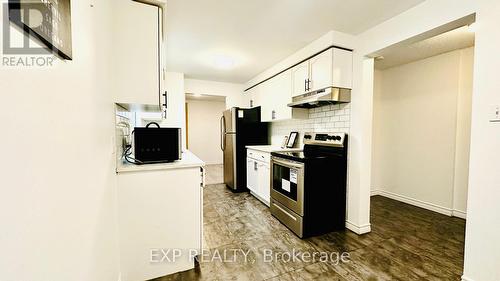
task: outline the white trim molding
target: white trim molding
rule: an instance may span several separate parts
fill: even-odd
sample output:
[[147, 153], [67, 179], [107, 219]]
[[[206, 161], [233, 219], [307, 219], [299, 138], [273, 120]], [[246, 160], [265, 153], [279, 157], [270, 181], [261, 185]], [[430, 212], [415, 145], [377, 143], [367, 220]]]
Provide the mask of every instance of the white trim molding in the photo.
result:
[[405, 203], [422, 208], [442, 214], [449, 216], [452, 216], [464, 219], [466, 219], [466, 212], [461, 211], [448, 208], [431, 203], [416, 199], [410, 197], [379, 189], [373, 189], [371, 192], [371, 196], [375, 196], [378, 195], [382, 196], [398, 201]]
[[461, 280], [464, 281], [475, 281], [473, 279], [469, 278], [464, 275], [462, 275]]
[[346, 228], [355, 233], [359, 235], [365, 234], [371, 232], [371, 224], [360, 225], [360, 226], [346, 220]]
[[466, 212], [459, 210], [454, 209], [453, 211], [452, 209], [452, 216], [464, 219], [466, 219]]

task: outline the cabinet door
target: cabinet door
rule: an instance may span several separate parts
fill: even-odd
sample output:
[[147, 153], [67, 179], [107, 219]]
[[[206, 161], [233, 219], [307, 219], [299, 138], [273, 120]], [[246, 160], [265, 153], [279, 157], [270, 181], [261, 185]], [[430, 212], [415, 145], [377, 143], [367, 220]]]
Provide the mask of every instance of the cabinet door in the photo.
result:
[[260, 95], [261, 89], [261, 85], [258, 85], [251, 89], [251, 99], [252, 107], [262, 106], [261, 105], [261, 93]]
[[247, 188], [253, 192], [257, 194], [258, 192], [258, 166], [256, 161], [249, 158], [247, 158]]
[[238, 106], [240, 107], [247, 108], [252, 108], [253, 106], [253, 96], [255, 87], [243, 93], [242, 103]]
[[259, 90], [259, 100], [261, 108], [261, 121], [264, 122], [268, 122], [272, 121], [273, 113], [272, 113], [274, 105], [273, 103], [274, 89], [274, 79], [271, 79], [259, 85], [260, 89]]
[[260, 163], [258, 165], [258, 169], [259, 177], [258, 175], [259, 185], [259, 190], [258, 195], [264, 200], [267, 205], [269, 205], [270, 199], [270, 167], [268, 164]]
[[[183, 73], [171, 72], [166, 72], [165, 75], [166, 102], [167, 105], [166, 110], [166, 115], [164, 115], [165, 120], [162, 120], [162, 127], [179, 127], [184, 128], [185, 120], [185, 82]], [[163, 101], [165, 97], [162, 97]]]
[[309, 77], [309, 61], [306, 61], [296, 66], [291, 69], [292, 74], [292, 89], [293, 87], [292, 96], [297, 96], [306, 93], [306, 81]]
[[333, 53], [333, 48], [332, 48], [310, 59], [310, 76], [309, 91], [313, 91], [322, 89], [328, 87], [332, 86], [332, 75]]
[[286, 105], [292, 101], [292, 71], [288, 70], [280, 74], [274, 78], [275, 82], [274, 85], [273, 108], [273, 120], [284, 120], [292, 118], [292, 109]]
[[334, 48], [333, 49], [333, 86], [343, 88], [352, 89], [353, 53], [350, 51]]
[[[112, 60], [113, 62], [113, 71], [112, 76], [113, 88], [115, 95], [115, 101], [121, 103], [132, 103], [150, 105], [160, 105], [160, 52], [159, 48], [160, 36], [159, 21], [160, 11], [158, 7], [133, 1], [124, 1], [114, 7], [114, 17], [113, 34], [114, 44]], [[133, 20], [129, 17], [133, 14]]]

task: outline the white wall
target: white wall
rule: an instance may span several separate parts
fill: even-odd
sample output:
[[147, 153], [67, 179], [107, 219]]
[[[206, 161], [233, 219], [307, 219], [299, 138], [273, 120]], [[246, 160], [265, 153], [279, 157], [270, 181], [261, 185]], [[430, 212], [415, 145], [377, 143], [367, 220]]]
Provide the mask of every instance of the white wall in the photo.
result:
[[[428, 0], [404, 13], [397, 16], [360, 35], [359, 39], [363, 47], [361, 54], [366, 55], [399, 42], [429, 31], [476, 12], [477, 30], [475, 40], [471, 135], [469, 170], [469, 188], [468, 192], [464, 274], [463, 280], [500, 280], [500, 271], [498, 264], [500, 257], [500, 243], [497, 238], [500, 231], [500, 206], [497, 201], [500, 196], [500, 174], [498, 170], [500, 163], [500, 149], [497, 136], [500, 135], [500, 124], [488, 122], [492, 104], [500, 104], [500, 81], [497, 76], [500, 58], [496, 55], [500, 46], [500, 36], [497, 31], [500, 21], [500, 5], [499, 1], [483, 0], [475, 1], [465, 0], [461, 1], [451, 0]], [[372, 102], [369, 96], [365, 95], [361, 103], [370, 108]], [[370, 154], [371, 140], [370, 139], [362, 146], [366, 154]], [[365, 129], [361, 134], [363, 138], [371, 138], [372, 133]], [[362, 127], [370, 127], [372, 121], [368, 120]], [[356, 78], [373, 81], [371, 77], [361, 77]], [[351, 132], [359, 133], [357, 128], [351, 127]], [[355, 115], [353, 104], [351, 124]], [[364, 172], [364, 177], [368, 176], [370, 172]], [[368, 196], [369, 190], [365, 190], [367, 194], [361, 196]]]
[[223, 164], [223, 154], [220, 148], [220, 119], [226, 107], [224, 102], [212, 101], [207, 101], [187, 100], [188, 124], [188, 149], [196, 155], [202, 160], [208, 164]]
[[463, 217], [466, 215], [467, 203], [469, 172], [470, 143], [471, 131], [472, 104], [474, 57], [474, 48], [463, 49], [460, 63], [459, 92], [457, 104], [457, 127], [456, 136], [455, 159], [453, 205], [454, 215]]
[[372, 187], [387, 196], [393, 196], [397, 199], [408, 200], [413, 203], [450, 215], [454, 208], [454, 198], [456, 198], [458, 211], [465, 214], [465, 205], [467, 194], [468, 154], [470, 114], [472, 90], [470, 86], [472, 81], [472, 70], [473, 52], [472, 48], [452, 52], [384, 70], [375, 72], [374, 99], [372, 177]]
[[467, 218], [465, 252], [465, 262], [464, 277], [468, 280], [480, 281], [485, 280], [500, 280], [500, 242], [498, 238], [500, 231], [500, 205], [498, 199], [500, 195], [500, 175], [499, 171], [500, 163], [500, 123], [493, 123], [489, 122], [492, 111], [491, 105], [500, 104], [500, 79], [498, 79], [498, 71], [500, 64], [500, 58], [497, 53], [500, 48], [500, 35], [497, 30], [500, 25], [500, 1], [479, 0], [478, 4], [477, 25], [474, 70], [472, 109], [471, 141], [470, 158], [469, 189], [467, 207]]
[[229, 83], [204, 80], [190, 79], [185, 79], [185, 92], [188, 93], [205, 95], [226, 96], [226, 108], [237, 107], [244, 105], [244, 95], [242, 94], [244, 89], [244, 85], [242, 84]]
[[0, 219], [2, 226], [0, 237], [0, 279], [7, 281], [28, 280], [117, 280], [119, 275], [115, 203], [116, 188], [113, 151], [114, 143], [114, 109], [108, 83], [111, 64], [107, 62], [110, 54], [109, 26], [110, 12], [107, 1], [71, 0], [73, 39], [73, 61], [60, 61], [52, 68], [0, 68], [0, 82], [2, 105], [0, 115], [3, 125], [0, 146], [4, 148], [0, 168]]

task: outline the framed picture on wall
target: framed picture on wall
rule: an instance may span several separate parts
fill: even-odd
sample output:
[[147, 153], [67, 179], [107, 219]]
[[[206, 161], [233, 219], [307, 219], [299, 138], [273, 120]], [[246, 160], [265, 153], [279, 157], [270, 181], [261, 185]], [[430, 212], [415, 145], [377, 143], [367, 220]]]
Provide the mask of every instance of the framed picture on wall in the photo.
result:
[[[72, 60], [72, 44], [71, 21], [71, 7], [70, 0], [8, 0], [8, 4], [9, 20], [24, 31], [25, 36], [29, 35], [42, 43], [48, 49], [62, 58], [68, 60]], [[8, 51], [14, 54], [43, 54], [44, 48], [30, 46], [29, 41], [26, 39], [22, 47], [10, 48]]]
[[287, 147], [288, 148], [293, 148], [295, 146], [296, 140], [298, 136], [298, 132], [291, 132], [288, 138]]

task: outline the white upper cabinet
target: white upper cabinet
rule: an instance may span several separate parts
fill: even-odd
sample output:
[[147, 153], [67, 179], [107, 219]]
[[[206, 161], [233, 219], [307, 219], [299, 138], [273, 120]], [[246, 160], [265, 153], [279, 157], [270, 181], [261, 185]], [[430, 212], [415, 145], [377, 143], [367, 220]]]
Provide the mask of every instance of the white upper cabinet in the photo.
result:
[[[152, 5], [131, 1], [113, 1], [114, 16], [113, 19], [113, 39], [114, 43], [113, 52], [113, 70], [112, 75], [114, 96], [117, 103], [122, 103], [152, 105], [160, 107], [161, 99], [161, 84], [163, 78], [161, 74], [161, 55], [162, 41], [160, 21], [162, 17], [160, 8]], [[130, 18], [133, 14], [133, 20]]]
[[259, 85], [259, 98], [257, 101], [257, 105], [261, 105], [261, 121], [266, 122], [271, 121], [273, 116], [273, 113], [272, 113], [274, 105], [273, 102], [273, 93], [274, 95], [276, 89], [275, 88], [273, 79], [271, 79]]
[[292, 88], [292, 96], [297, 96], [306, 93], [307, 89], [307, 81], [309, 78], [309, 61], [306, 61], [292, 68], [291, 71], [293, 87]]
[[341, 49], [333, 48], [333, 73], [332, 75], [333, 79], [332, 84], [336, 87], [343, 88], [352, 89], [353, 69], [353, 55], [351, 51]]
[[332, 83], [333, 79], [332, 74], [333, 49], [330, 49], [314, 57], [309, 60], [309, 71], [308, 92], [323, 89], [333, 85]]
[[258, 85], [254, 87], [246, 92], [246, 94], [248, 94], [250, 99], [249, 103], [249, 107], [253, 107], [260, 106], [261, 101], [260, 92], [261, 85]]
[[293, 97], [330, 87], [346, 88], [351, 89], [352, 87], [352, 52], [350, 51], [336, 48], [331, 48], [292, 68], [292, 95]]
[[291, 102], [292, 98], [291, 94], [292, 88], [292, 70], [288, 70], [270, 79], [259, 85], [260, 89], [260, 98], [258, 101], [257, 106], [261, 106], [261, 119], [263, 122], [267, 122], [291, 119], [307, 118], [307, 110], [288, 107], [287, 104]]
[[162, 127], [171, 127], [184, 128], [185, 120], [185, 82], [183, 73], [173, 72], [165, 72], [165, 96], [162, 96], [162, 102], [166, 105], [162, 114], [163, 121], [162, 122]]
[[[264, 122], [293, 119], [301, 119], [309, 117], [307, 109], [293, 108], [286, 106], [292, 102], [293, 97], [330, 87], [334, 87], [352, 89], [352, 52], [347, 50], [331, 48], [261, 83], [246, 92], [245, 95], [249, 95], [243, 100], [251, 100], [251, 107], [261, 106], [261, 120]], [[246, 107], [248, 102], [244, 102]]]

